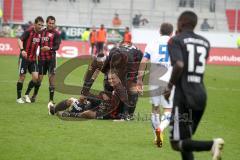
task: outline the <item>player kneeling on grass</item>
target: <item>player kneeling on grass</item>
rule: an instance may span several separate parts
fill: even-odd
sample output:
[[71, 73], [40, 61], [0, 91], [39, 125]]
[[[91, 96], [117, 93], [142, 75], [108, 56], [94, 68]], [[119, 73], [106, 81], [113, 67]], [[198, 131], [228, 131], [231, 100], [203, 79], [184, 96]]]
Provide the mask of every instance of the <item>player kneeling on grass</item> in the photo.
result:
[[118, 95], [116, 91], [118, 89], [114, 87], [120, 86], [117, 84], [121, 83], [120, 79], [118, 77], [114, 72], [110, 72], [108, 76], [109, 76], [109, 82], [112, 87], [113, 85], [114, 91], [110, 94], [105, 92], [101, 92], [98, 96], [96, 96], [89, 94], [88, 98], [86, 98], [82, 96], [81, 95], [79, 99], [71, 98], [70, 98], [59, 103], [55, 106], [51, 103], [48, 104], [49, 114], [52, 115], [56, 114], [57, 115], [61, 117], [71, 117], [87, 119], [117, 119], [118, 108], [120, 101], [121, 103], [120, 96], [122, 95]]

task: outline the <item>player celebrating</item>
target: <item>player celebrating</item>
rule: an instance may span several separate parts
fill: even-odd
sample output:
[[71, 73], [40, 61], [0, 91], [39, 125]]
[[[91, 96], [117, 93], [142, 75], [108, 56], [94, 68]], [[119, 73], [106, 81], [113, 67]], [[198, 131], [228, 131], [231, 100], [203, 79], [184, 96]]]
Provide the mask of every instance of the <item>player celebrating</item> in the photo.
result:
[[18, 41], [18, 45], [21, 51], [19, 59], [19, 78], [17, 84], [17, 103], [24, 103], [23, 99], [21, 98], [21, 94], [23, 86], [23, 84], [27, 70], [29, 71], [29, 72], [32, 76], [32, 80], [29, 82], [28, 87], [25, 94], [25, 102], [30, 103], [31, 103], [31, 101], [29, 97], [29, 94], [32, 88], [36, 85], [38, 77], [38, 69], [36, 61], [36, 53], [38, 49], [40, 42], [41, 37], [41, 33], [40, 33], [43, 26], [44, 22], [43, 18], [39, 16], [35, 19], [34, 26], [25, 31]]
[[192, 136], [195, 132], [203, 115], [206, 105], [207, 97], [203, 80], [205, 69], [206, 60], [209, 54], [210, 46], [209, 42], [201, 36], [194, 33], [193, 31], [197, 23], [197, 16], [194, 12], [190, 11], [184, 11], [180, 16], [177, 23], [178, 29], [178, 35], [172, 38], [169, 42], [168, 47], [173, 67], [173, 69], [171, 77], [167, 87], [165, 97], [169, 98], [170, 93], [174, 84], [176, 88], [174, 96], [173, 113], [170, 124], [172, 128], [170, 138], [171, 144], [173, 149], [180, 152], [183, 160], [194, 160], [193, 151], [207, 151], [212, 150], [212, 159], [217, 160], [221, 159], [221, 151], [223, 147], [224, 141], [222, 138], [218, 138], [211, 141], [202, 141], [192, 140]]
[[[169, 125], [170, 121], [172, 105], [172, 99], [168, 103], [162, 94], [161, 94], [167, 85], [169, 81], [172, 69], [168, 52], [167, 45], [169, 39], [172, 34], [173, 30], [173, 26], [168, 23], [163, 23], [160, 28], [160, 37], [156, 40], [150, 43], [146, 47], [145, 52], [139, 68], [139, 72], [138, 83], [142, 93], [142, 89], [143, 81], [142, 83], [143, 72], [146, 67], [146, 63], [149, 61], [151, 62], [150, 75], [149, 82], [152, 107], [151, 121], [155, 134], [155, 141], [158, 147], [162, 147], [163, 136], [162, 134], [165, 128]], [[163, 108], [163, 113], [161, 117], [161, 123], [159, 119], [160, 107], [161, 105]], [[157, 78], [157, 81], [155, 77], [160, 78], [160, 82]]]
[[47, 28], [43, 30], [42, 34], [41, 35], [41, 49], [38, 58], [39, 76], [37, 85], [35, 87], [34, 93], [31, 99], [32, 102], [35, 102], [36, 97], [43, 78], [46, 74], [48, 71], [49, 81], [49, 101], [53, 103], [54, 95], [55, 84], [54, 83], [55, 79], [56, 59], [56, 50], [58, 50], [60, 45], [61, 41], [59, 33], [55, 30], [55, 24], [56, 20], [55, 17], [51, 16], [48, 16], [46, 20], [47, 26]]

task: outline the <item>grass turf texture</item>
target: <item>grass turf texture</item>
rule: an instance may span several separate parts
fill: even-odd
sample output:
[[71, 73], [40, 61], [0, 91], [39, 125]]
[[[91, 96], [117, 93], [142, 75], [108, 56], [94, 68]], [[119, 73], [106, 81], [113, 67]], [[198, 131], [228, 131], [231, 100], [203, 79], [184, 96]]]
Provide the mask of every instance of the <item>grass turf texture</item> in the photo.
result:
[[[140, 112], [143, 118], [134, 121], [121, 123], [103, 120], [73, 121], [63, 121], [56, 117], [47, 115], [48, 89], [47, 78], [45, 78], [40, 89], [39, 95], [36, 103], [32, 104], [16, 104], [16, 82], [18, 77], [17, 70], [17, 57], [7, 56], [0, 56], [0, 63], [1, 72], [0, 81], [0, 88], [1, 92], [0, 101], [0, 159], [5, 160], [19, 159], [26, 160], [30, 159], [39, 160], [46, 159], [97, 160], [101, 159], [110, 160], [114, 159], [119, 160], [125, 159], [138, 160], [155, 159], [172, 160], [180, 159], [180, 155], [172, 150], [169, 144], [167, 129], [165, 132], [163, 149], [156, 148], [153, 144], [153, 135], [150, 122], [145, 115], [149, 115], [151, 107], [147, 98], [140, 98], [137, 107], [136, 113]], [[194, 139], [203, 139], [208, 140], [217, 137], [223, 137], [226, 143], [223, 156], [224, 160], [235, 160], [240, 159], [239, 152], [240, 126], [238, 122], [240, 109], [239, 107], [240, 87], [240, 67], [211, 66], [207, 66], [206, 70], [205, 81], [208, 92], [208, 105], [204, 116], [198, 129]], [[81, 84], [86, 66], [75, 69], [64, 82], [77, 85]], [[195, 153], [196, 160], [204, 160], [211, 159], [210, 153], [206, 152], [202, 153]], [[55, 93], [55, 102], [71, 96], [59, 93]], [[102, 84], [102, 75], [94, 86], [96, 88], [101, 88]], [[23, 94], [29, 81], [29, 74], [24, 84]], [[64, 63], [68, 59], [60, 59], [58, 65]]]

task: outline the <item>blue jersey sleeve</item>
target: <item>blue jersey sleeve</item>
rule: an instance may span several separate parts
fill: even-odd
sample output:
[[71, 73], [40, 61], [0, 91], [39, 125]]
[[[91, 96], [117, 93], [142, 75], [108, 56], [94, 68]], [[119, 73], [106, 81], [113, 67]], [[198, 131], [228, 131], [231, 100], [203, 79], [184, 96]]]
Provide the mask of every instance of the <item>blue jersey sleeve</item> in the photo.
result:
[[148, 59], [150, 59], [150, 57], [151, 57], [149, 53], [145, 52], [143, 57], [144, 57]]

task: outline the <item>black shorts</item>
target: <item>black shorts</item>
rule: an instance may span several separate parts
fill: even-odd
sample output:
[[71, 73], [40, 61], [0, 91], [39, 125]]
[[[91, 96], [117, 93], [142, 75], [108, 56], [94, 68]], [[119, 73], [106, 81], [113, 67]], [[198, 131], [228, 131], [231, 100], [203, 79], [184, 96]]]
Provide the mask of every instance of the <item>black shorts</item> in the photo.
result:
[[30, 61], [22, 57], [19, 57], [19, 74], [26, 74], [27, 72], [27, 71], [31, 74], [33, 72], [38, 72], [38, 68], [37, 63], [36, 61]]
[[54, 58], [50, 60], [43, 60], [45, 61], [41, 60], [39, 61], [38, 64], [39, 71], [39, 75], [46, 75], [47, 71], [49, 75], [50, 74], [55, 74], [56, 66], [56, 58]]
[[170, 124], [170, 140], [175, 141], [177, 141], [185, 139], [190, 139], [195, 132], [198, 126], [204, 112], [204, 110], [195, 110], [185, 107], [184, 104], [179, 104], [178, 106], [174, 106], [172, 112], [172, 114]]

